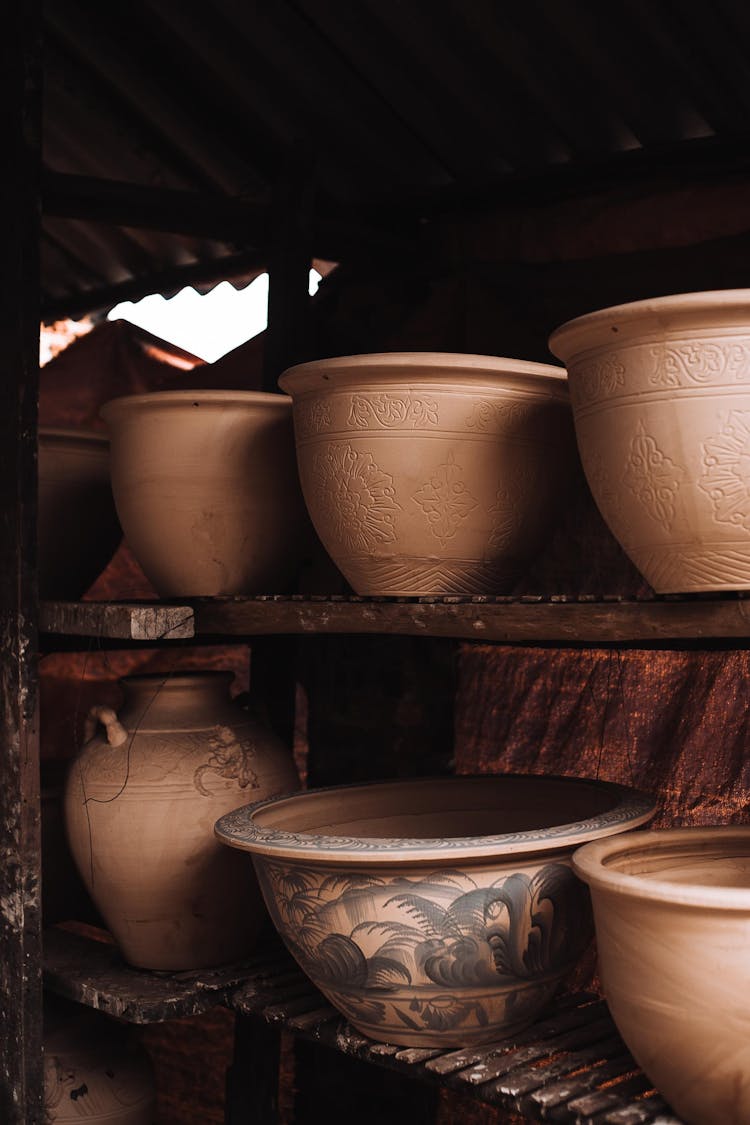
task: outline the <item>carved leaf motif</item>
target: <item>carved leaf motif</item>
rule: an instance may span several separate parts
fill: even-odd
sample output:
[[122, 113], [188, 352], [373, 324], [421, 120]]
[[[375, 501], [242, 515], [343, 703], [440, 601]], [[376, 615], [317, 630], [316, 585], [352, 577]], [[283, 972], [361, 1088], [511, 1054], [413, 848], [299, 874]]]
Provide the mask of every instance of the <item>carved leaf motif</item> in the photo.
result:
[[700, 488], [707, 493], [712, 502], [714, 518], [718, 523], [728, 523], [750, 531], [750, 411], [731, 411], [726, 423], [718, 434], [706, 440], [703, 445], [703, 459], [704, 471], [699, 483]]
[[333, 444], [314, 458], [312, 469], [313, 484], [321, 507], [332, 518], [334, 535], [350, 551], [357, 553], [369, 552], [381, 544], [396, 541], [394, 521], [396, 512], [402, 509], [396, 500], [392, 476], [380, 469], [369, 452], [354, 449], [351, 445]]
[[487, 546], [494, 552], [501, 552], [507, 549], [519, 527], [521, 520], [518, 496], [513, 496], [508, 488], [497, 489], [495, 503], [489, 510], [493, 520]]
[[302, 400], [295, 410], [295, 426], [298, 436], [304, 438], [321, 432], [328, 428], [332, 425], [331, 400], [325, 399]]
[[493, 401], [481, 400], [475, 402], [469, 415], [466, 420], [467, 428], [481, 432], [485, 432], [491, 429], [496, 429], [501, 432], [521, 422], [534, 411], [535, 407], [519, 400], [505, 400]]
[[350, 412], [347, 421], [348, 427], [364, 429], [371, 428], [373, 423], [384, 428], [394, 428], [403, 427], [415, 429], [438, 424], [438, 406], [436, 401], [427, 398], [400, 397], [385, 393], [368, 396], [356, 394], [352, 396]]
[[477, 507], [477, 502], [461, 478], [463, 471], [455, 462], [453, 454], [449, 453], [446, 462], [438, 466], [428, 481], [419, 488], [412, 498], [421, 508], [428, 520], [431, 530], [444, 547], [447, 540], [453, 538], [462, 521]]
[[631, 442], [630, 453], [626, 471], [622, 479], [646, 509], [649, 515], [667, 531], [671, 530], [675, 515], [675, 498], [686, 472], [659, 449], [654, 438], [646, 434], [643, 423], [639, 422], [636, 433]]
[[571, 393], [576, 404], [582, 405], [601, 398], [612, 396], [624, 384], [625, 366], [617, 354], [613, 354], [605, 359], [593, 360], [582, 364], [576, 368], [576, 378], [571, 381]]

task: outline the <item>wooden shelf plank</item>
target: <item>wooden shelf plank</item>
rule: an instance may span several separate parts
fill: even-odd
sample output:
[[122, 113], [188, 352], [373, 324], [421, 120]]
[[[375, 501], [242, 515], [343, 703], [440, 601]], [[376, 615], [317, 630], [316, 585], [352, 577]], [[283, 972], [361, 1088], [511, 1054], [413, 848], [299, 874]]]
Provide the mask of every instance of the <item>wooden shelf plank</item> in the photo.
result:
[[40, 614], [40, 629], [42, 633], [144, 642], [192, 639], [195, 634], [193, 609], [188, 606], [157, 603], [42, 602]]
[[724, 640], [741, 641], [750, 637], [750, 599], [732, 594], [725, 597], [654, 598], [650, 600], [535, 598], [531, 597], [372, 599], [352, 597], [243, 597], [200, 599], [181, 605], [159, 603], [42, 603], [41, 626], [42, 633], [134, 642], [164, 642], [174, 640], [210, 640], [285, 634], [396, 634], [453, 638], [483, 642], [573, 644], [661, 643], [676, 641]]
[[216, 1004], [226, 1005], [245, 1017], [261, 1020], [269, 1027], [282, 1028], [358, 1059], [433, 1083], [438, 1082], [469, 1093], [479, 1100], [522, 1114], [530, 1121], [553, 1121], [577, 1125], [584, 1121], [646, 1125], [681, 1125], [638, 1069], [621, 1040], [603, 1002], [589, 992], [561, 996], [535, 1025], [512, 1037], [463, 1050], [404, 1048], [368, 1039], [351, 1027], [324, 999], [282, 948], [273, 943], [241, 965], [190, 973], [151, 973], [126, 966], [112, 945], [53, 927], [45, 939], [45, 983], [51, 991], [134, 1023], [152, 1022], [199, 1013]]

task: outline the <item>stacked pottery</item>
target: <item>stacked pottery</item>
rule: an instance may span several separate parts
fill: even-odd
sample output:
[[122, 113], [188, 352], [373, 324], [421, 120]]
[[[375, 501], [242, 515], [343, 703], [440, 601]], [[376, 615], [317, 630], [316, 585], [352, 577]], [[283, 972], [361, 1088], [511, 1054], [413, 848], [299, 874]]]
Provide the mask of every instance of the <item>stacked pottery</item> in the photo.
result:
[[691, 1125], [745, 1125], [750, 1119], [750, 1019], [747, 1002], [750, 990], [750, 827], [722, 827], [651, 832], [590, 843], [574, 854], [574, 870], [591, 886], [602, 984], [614, 1021], [636, 1060], [678, 1114]]
[[258, 803], [223, 817], [215, 827], [222, 842], [251, 854], [269, 912], [284, 941], [310, 979], [361, 1033], [396, 1044], [446, 1048], [470, 1045], [517, 1032], [532, 1022], [585, 951], [592, 934], [589, 895], [571, 871], [571, 854], [579, 843], [624, 832], [651, 819], [655, 802], [636, 791], [603, 782], [563, 778], [507, 775], [404, 781], [319, 790]]
[[110, 488], [109, 444], [106, 436], [82, 430], [41, 428], [38, 440], [38, 533], [39, 585], [41, 597], [75, 601], [90, 587], [110, 560], [122, 537]]
[[287, 370], [278, 382], [294, 399], [294, 425], [301, 485], [312, 521], [324, 546], [358, 595], [496, 594], [510, 589], [550, 532], [573, 469], [575, 454], [565, 374], [561, 368], [495, 357], [434, 353], [391, 353], [345, 357], [304, 364]]
[[211, 596], [227, 594], [283, 592], [293, 580], [300, 564], [308, 528], [295, 465], [290, 401], [285, 395], [245, 391], [194, 391], [155, 392], [112, 400], [100, 411], [111, 434], [112, 486], [117, 510], [127, 542], [152, 585], [164, 597]]
[[257, 888], [241, 858], [218, 846], [212, 831], [215, 819], [253, 796], [264, 797], [298, 788], [299, 781], [290, 753], [272, 733], [227, 696], [231, 673], [133, 677], [122, 681], [126, 700], [120, 712], [96, 706], [90, 715], [90, 738], [70, 767], [65, 798], [66, 825], [72, 854], [85, 885], [127, 961], [147, 969], [187, 970], [225, 963], [248, 955], [265, 916]]
[[567, 323], [551, 334], [550, 349], [567, 364], [580, 455], [591, 491], [612, 533], [657, 593], [750, 589], [750, 477], [747, 466], [750, 449], [750, 290], [726, 290], [644, 300], [595, 312]]

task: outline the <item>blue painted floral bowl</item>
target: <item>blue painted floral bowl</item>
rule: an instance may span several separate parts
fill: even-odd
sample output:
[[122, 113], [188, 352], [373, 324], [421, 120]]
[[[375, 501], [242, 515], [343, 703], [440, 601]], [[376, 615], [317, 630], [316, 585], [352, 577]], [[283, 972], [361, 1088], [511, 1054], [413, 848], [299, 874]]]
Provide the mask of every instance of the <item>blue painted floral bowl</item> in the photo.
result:
[[571, 871], [571, 854], [579, 844], [631, 829], [651, 819], [656, 803], [642, 792], [594, 780], [519, 775], [486, 775], [390, 782], [315, 790], [249, 805], [219, 819], [215, 832], [225, 844], [250, 852], [270, 915], [288, 948], [312, 981], [362, 1034], [399, 1045], [444, 1047], [465, 1046], [513, 1034], [534, 1020], [587, 948], [593, 933], [589, 892]]

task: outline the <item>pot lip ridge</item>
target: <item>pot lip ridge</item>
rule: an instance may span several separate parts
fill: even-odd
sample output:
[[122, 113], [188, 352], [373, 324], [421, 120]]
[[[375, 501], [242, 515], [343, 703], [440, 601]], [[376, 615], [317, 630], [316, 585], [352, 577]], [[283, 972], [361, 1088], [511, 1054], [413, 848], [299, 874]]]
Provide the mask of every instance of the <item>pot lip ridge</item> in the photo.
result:
[[109, 446], [110, 442], [109, 435], [102, 431], [81, 427], [54, 425], [40, 425], [37, 430], [40, 441], [52, 442], [71, 445], [80, 444], [89, 447], [103, 448]]
[[[236, 809], [220, 818], [215, 824], [215, 834], [225, 844], [260, 856], [337, 864], [355, 862], [398, 864], [449, 863], [454, 860], [489, 859], [526, 853], [570, 850], [586, 840], [606, 836], [639, 826], [651, 819], [656, 810], [656, 800], [641, 791], [615, 783], [586, 778], [507, 773], [503, 774], [463, 774], [452, 777], [424, 777], [318, 788], [302, 792], [282, 794]], [[256, 814], [269, 806], [293, 802], [297, 804], [321, 794], [377, 789], [383, 794], [390, 788], [418, 787], [425, 784], [473, 781], [480, 784], [496, 778], [503, 780], [535, 781], [589, 788], [610, 793], [616, 799], [614, 807], [585, 819], [553, 826], [494, 835], [441, 838], [352, 837], [263, 827], [254, 822]]]
[[303, 363], [289, 368], [279, 377], [278, 384], [287, 393], [297, 395], [320, 389], [334, 390], [357, 385], [370, 378], [387, 381], [382, 377], [392, 375], [394, 385], [408, 389], [413, 384], [416, 391], [421, 385], [453, 382], [487, 386], [494, 389], [516, 389], [568, 400], [567, 373], [563, 366], [511, 358], [467, 353], [394, 351], [340, 356]]
[[553, 355], [567, 363], [575, 360], [583, 353], [605, 346], [612, 349], [633, 342], [633, 337], [652, 336], [658, 339], [673, 332], [699, 331], [705, 328], [746, 327], [745, 331], [750, 333], [750, 287], [680, 293], [638, 300], [595, 310], [567, 321], [556, 328], [548, 337], [548, 347]]
[[573, 867], [577, 875], [594, 890], [612, 893], [632, 899], [669, 903], [678, 906], [707, 908], [717, 910], [750, 912], [750, 887], [726, 887], [696, 883], [688, 884], [618, 871], [611, 865], [616, 858], [639, 853], [653, 854], [668, 847], [690, 854], [707, 850], [718, 843], [725, 845], [733, 839], [745, 844], [750, 856], [750, 826], [691, 827], [636, 832], [620, 838], [596, 840], [583, 845], [573, 853]]
[[288, 395], [276, 392], [200, 389], [184, 389], [163, 390], [116, 397], [103, 404], [98, 415], [108, 423], [125, 414], [155, 407], [163, 408], [192, 406], [197, 407], [219, 407], [230, 406], [253, 407], [277, 407], [285, 411], [291, 410], [291, 399]]

